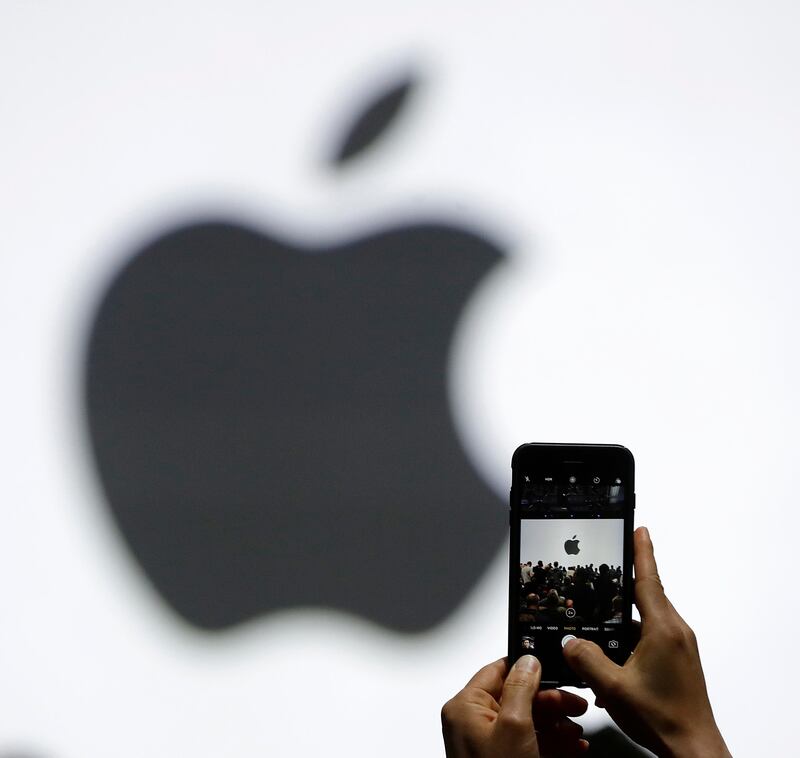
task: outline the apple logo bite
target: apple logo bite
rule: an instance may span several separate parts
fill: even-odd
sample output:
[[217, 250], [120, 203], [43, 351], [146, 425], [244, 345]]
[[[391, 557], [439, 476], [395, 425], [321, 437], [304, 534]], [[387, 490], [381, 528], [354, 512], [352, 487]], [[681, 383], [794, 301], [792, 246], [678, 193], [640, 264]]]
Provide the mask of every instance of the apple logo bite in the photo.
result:
[[[100, 300], [87, 345], [85, 394], [91, 448], [108, 505], [130, 550], [162, 597], [183, 619], [205, 630], [221, 630], [269, 611], [302, 606], [323, 606], [351, 612], [396, 631], [427, 630], [447, 617], [484, 572], [505, 537], [503, 505], [471, 468], [456, 435], [445, 386], [449, 346], [460, 311], [472, 290], [503, 257], [499, 247], [476, 232], [434, 218], [401, 223], [313, 249], [278, 228], [250, 228], [230, 218], [194, 219], [166, 231], [132, 254]], [[338, 171], [386, 131], [414, 87], [408, 78], [369, 102], [331, 162]]]
[[564, 545], [564, 549], [567, 554], [572, 555], [577, 555], [580, 551], [578, 544], [580, 540], [576, 539], [577, 535], [573, 535], [573, 538], [565, 541]]

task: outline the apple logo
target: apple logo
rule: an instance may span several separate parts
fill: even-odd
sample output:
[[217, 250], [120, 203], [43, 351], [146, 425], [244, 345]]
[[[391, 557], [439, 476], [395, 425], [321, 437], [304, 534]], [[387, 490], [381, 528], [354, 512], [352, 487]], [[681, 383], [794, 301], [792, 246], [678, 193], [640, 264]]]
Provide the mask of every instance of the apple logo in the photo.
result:
[[567, 554], [572, 555], [577, 555], [580, 551], [578, 544], [580, 540], [576, 539], [577, 535], [573, 535], [573, 538], [565, 541], [564, 545], [564, 549]]
[[[349, 612], [396, 631], [421, 632], [444, 620], [483, 574], [505, 537], [505, 506], [473, 470], [456, 435], [446, 388], [449, 345], [460, 313], [471, 291], [504, 256], [497, 246], [477, 232], [435, 218], [399, 223], [312, 249], [279, 228], [253, 228], [226, 217], [190, 218], [134, 251], [100, 298], [87, 343], [85, 377], [86, 416], [92, 453], [107, 504], [130, 551], [166, 603], [187, 622], [205, 630], [222, 630], [265, 613], [295, 607], [327, 607]], [[406, 77], [368, 102], [331, 159], [332, 168], [340, 171], [387, 131], [415, 88], [413, 77]]]

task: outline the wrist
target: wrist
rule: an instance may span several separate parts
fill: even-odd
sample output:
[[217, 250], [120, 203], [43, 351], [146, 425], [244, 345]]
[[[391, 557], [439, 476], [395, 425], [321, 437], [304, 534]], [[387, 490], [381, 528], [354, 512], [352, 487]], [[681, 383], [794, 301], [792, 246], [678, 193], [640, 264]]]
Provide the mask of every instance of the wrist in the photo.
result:
[[706, 729], [693, 731], [686, 734], [677, 735], [672, 739], [665, 740], [666, 751], [662, 754], [664, 758], [732, 758], [730, 753], [719, 730], [715, 725]]

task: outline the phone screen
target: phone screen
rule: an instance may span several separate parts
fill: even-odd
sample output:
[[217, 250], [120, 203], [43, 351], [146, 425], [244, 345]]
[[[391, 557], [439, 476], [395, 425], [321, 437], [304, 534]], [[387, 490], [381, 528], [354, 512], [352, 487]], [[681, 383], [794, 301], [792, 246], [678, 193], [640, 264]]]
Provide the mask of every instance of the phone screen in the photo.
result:
[[567, 684], [575, 678], [563, 659], [561, 648], [571, 636], [587, 638], [597, 643], [613, 659], [623, 663], [629, 652], [631, 577], [630, 559], [626, 550], [626, 534], [632, 531], [632, 505], [627, 498], [628, 485], [624, 471], [614, 472], [613, 467], [584, 465], [579, 466], [559, 465], [556, 471], [517, 471], [518, 515], [518, 550], [514, 556], [519, 564], [516, 578], [512, 562], [512, 588], [516, 581], [517, 592], [510, 591], [510, 599], [516, 606], [511, 642], [515, 659], [527, 653], [535, 654], [543, 664], [543, 680]]

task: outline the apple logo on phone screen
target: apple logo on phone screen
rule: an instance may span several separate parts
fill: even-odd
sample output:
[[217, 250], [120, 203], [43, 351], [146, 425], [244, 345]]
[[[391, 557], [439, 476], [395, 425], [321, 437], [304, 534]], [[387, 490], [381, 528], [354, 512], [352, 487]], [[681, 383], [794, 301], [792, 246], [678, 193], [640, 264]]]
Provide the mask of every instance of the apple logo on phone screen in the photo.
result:
[[[187, 622], [208, 630], [221, 630], [266, 612], [298, 606], [322, 606], [351, 612], [398, 631], [423, 631], [445, 619], [484, 572], [504, 538], [504, 507], [471, 468], [456, 435], [446, 389], [449, 346], [459, 314], [473, 289], [502, 258], [502, 250], [478, 232], [434, 218], [402, 222], [311, 248], [277, 227], [251, 227], [223, 217], [207, 217], [171, 227], [134, 252], [101, 297], [89, 338], [85, 379], [87, 416], [92, 449], [108, 505], [133, 555], [166, 602]], [[369, 101], [330, 163], [343, 171], [388, 129], [414, 89], [414, 78], [406, 77]]]
[[577, 535], [573, 535], [573, 538], [565, 541], [564, 545], [564, 549], [567, 554], [572, 555], [577, 555], [580, 551], [578, 544], [580, 540], [576, 539]]

